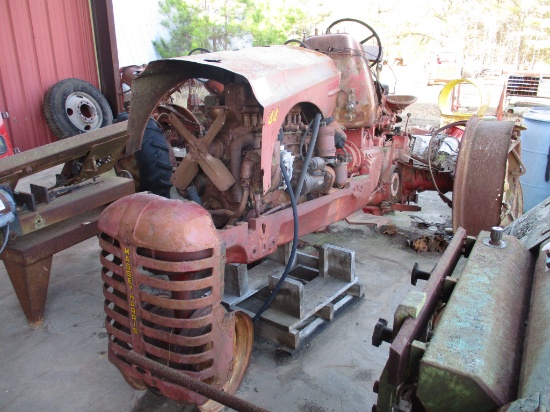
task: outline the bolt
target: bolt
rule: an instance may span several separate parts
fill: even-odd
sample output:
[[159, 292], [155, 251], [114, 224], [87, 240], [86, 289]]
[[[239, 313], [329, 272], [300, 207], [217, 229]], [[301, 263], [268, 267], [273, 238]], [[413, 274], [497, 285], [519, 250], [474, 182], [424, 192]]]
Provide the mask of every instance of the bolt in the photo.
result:
[[388, 324], [387, 320], [380, 318], [375, 326], [372, 337], [372, 345], [378, 347], [380, 346], [383, 341], [386, 342], [391, 343], [393, 338], [393, 329], [386, 326]]
[[506, 242], [502, 239], [504, 230], [503, 228], [496, 226], [495, 226], [491, 228], [490, 237], [486, 238], [483, 239], [483, 243], [487, 246], [494, 248], [506, 248], [507, 246]]
[[421, 279], [422, 280], [429, 280], [431, 273], [424, 271], [420, 270], [419, 267], [418, 263], [415, 263], [412, 270], [411, 275], [411, 284], [415, 286], [416, 286], [417, 282], [417, 280]]
[[501, 245], [504, 229], [500, 227], [496, 226], [491, 228], [490, 237], [490, 243], [496, 246], [500, 246]]

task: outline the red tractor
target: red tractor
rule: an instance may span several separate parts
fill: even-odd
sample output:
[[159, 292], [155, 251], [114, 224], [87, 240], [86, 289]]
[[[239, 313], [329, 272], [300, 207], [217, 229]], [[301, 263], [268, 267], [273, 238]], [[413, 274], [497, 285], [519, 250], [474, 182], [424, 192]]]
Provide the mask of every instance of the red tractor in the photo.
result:
[[[515, 205], [505, 186], [508, 153], [515, 140], [513, 123], [471, 119], [459, 144], [457, 138], [438, 132], [428, 136], [410, 136], [399, 124], [401, 111], [417, 99], [412, 96], [392, 96], [378, 78], [382, 51], [379, 37], [368, 24], [350, 18], [334, 22], [323, 35], [316, 35], [291, 45], [252, 48], [204, 54], [151, 62], [132, 84], [132, 97], [128, 128], [130, 136], [125, 152], [128, 156], [140, 150], [144, 131], [153, 113], [179, 151], [185, 154], [170, 179], [178, 194], [188, 199], [173, 199], [142, 193], [128, 196], [112, 204], [103, 213], [100, 220], [106, 323], [110, 335], [109, 358], [134, 388], [151, 388], [170, 398], [195, 403], [203, 410], [216, 409], [219, 405], [171, 380], [150, 365], [170, 368], [231, 394], [238, 388], [249, 360], [253, 331], [250, 317], [242, 312], [228, 312], [220, 303], [224, 287], [224, 266], [230, 263], [253, 264], [276, 252], [278, 247], [293, 242], [285, 272], [255, 317], [259, 317], [269, 305], [291, 267], [299, 237], [320, 229], [362, 209], [375, 215], [395, 210], [419, 210], [415, 203], [417, 191], [436, 190], [442, 194], [453, 190], [453, 227], [463, 226], [473, 235], [498, 223]], [[186, 109], [158, 105], [188, 82], [203, 83], [208, 93], [202, 100], [191, 92]], [[361, 42], [334, 27], [345, 22], [361, 24], [370, 32]]]

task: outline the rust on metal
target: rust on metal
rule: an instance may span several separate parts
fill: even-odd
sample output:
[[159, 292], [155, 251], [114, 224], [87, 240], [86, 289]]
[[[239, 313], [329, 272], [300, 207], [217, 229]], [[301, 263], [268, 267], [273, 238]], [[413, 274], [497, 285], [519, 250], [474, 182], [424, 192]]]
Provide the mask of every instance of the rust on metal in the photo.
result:
[[[127, 137], [125, 122], [87, 133], [85, 137], [79, 136], [62, 140], [42, 147], [19, 153], [2, 160], [0, 167], [0, 183], [14, 192], [21, 177], [26, 179], [14, 194], [18, 208], [15, 222], [11, 224], [11, 238], [1, 256], [21, 306], [31, 327], [39, 327], [43, 320], [50, 273], [53, 255], [98, 233], [97, 222], [99, 215], [108, 203], [135, 192], [134, 181], [106, 173], [121, 154]], [[33, 174], [64, 163], [65, 167], [59, 176], [65, 181], [53, 187], [46, 187], [33, 183]], [[72, 171], [75, 159], [82, 160], [82, 167], [78, 172]], [[31, 193], [25, 193], [24, 183], [29, 185]]]
[[172, 368], [167, 367], [144, 356], [140, 355], [133, 351], [129, 351], [126, 358], [129, 362], [136, 365], [153, 372], [157, 376], [168, 381], [182, 386], [231, 408], [237, 411], [248, 412], [269, 412], [268, 410], [253, 404], [243, 399], [215, 388], [211, 385], [206, 384]]
[[[41, 147], [16, 154], [7, 158], [3, 159], [0, 165], [0, 184], [9, 183], [12, 189], [14, 189], [19, 179], [34, 174], [65, 162], [85, 156], [90, 152], [90, 148], [96, 144], [101, 144], [107, 142], [114, 142], [119, 139], [127, 140], [127, 122], [122, 122], [86, 133], [85, 138], [81, 136], [61, 140]], [[119, 152], [113, 155], [118, 156]]]
[[56, 253], [93, 236], [98, 233], [97, 220], [104, 207], [101, 207], [31, 234], [17, 238], [9, 242], [0, 257], [3, 261], [20, 304], [30, 326], [34, 328], [41, 326], [43, 320], [52, 261], [52, 255]]
[[532, 280], [533, 257], [517, 239], [509, 236], [504, 236], [505, 248], [490, 247], [483, 241], [490, 236], [485, 230], [480, 233], [441, 318], [437, 323], [436, 332], [420, 362], [417, 396], [427, 410], [448, 412], [470, 410], [494, 410], [516, 399], [518, 380]]
[[380, 115], [380, 107], [371, 103], [376, 99], [375, 85], [370, 80], [371, 74], [367, 63], [362, 53], [362, 45], [350, 35], [344, 34], [326, 34], [328, 35], [310, 37], [306, 41], [310, 48], [324, 52], [333, 59], [336, 66], [342, 74], [340, 85], [337, 96], [337, 104], [333, 114], [340, 124], [349, 129], [364, 127], [371, 127], [378, 119]]
[[106, 320], [105, 325], [111, 338], [109, 342], [109, 358], [134, 388], [153, 387], [169, 398], [198, 404], [204, 410], [216, 410], [207, 398], [164, 379], [148, 369], [142, 370], [126, 360], [130, 350], [177, 370], [227, 393], [235, 393], [242, 379], [251, 353], [253, 335], [250, 317], [241, 313], [227, 313], [221, 304], [221, 291], [225, 261], [223, 244], [208, 212], [193, 202], [171, 200], [148, 194], [136, 194], [124, 198], [107, 207], [100, 219], [99, 226], [103, 233], [100, 238], [102, 271], [104, 286]]
[[[550, 302], [550, 280], [548, 264], [548, 255], [544, 252], [545, 247], [541, 246], [539, 255], [536, 262], [532, 287], [532, 293], [525, 340], [525, 346], [522, 361], [522, 369], [519, 383], [518, 398], [525, 397], [538, 392], [541, 396], [541, 402], [547, 409], [550, 405], [550, 375], [548, 371], [548, 364], [550, 357], [550, 316], [548, 309], [548, 302]], [[550, 243], [546, 243], [546, 248], [550, 247]]]
[[96, 181], [61, 196], [57, 198], [49, 204], [37, 204], [37, 210], [33, 212], [29, 211], [24, 213], [20, 213], [19, 218], [21, 229], [21, 236], [65, 220], [77, 214], [85, 212], [110, 203], [124, 196], [134, 193], [134, 185], [132, 180], [111, 175], [106, 174], [97, 178]]
[[467, 123], [466, 131], [462, 139], [457, 161], [453, 191], [453, 230], [463, 227], [470, 236], [476, 236], [482, 230], [489, 230], [500, 223], [503, 195], [504, 180], [506, 172], [508, 151], [514, 126], [514, 122], [502, 121], [486, 121], [473, 116]]
[[388, 375], [387, 380], [392, 385], [397, 385], [403, 382], [407, 369], [412, 341], [418, 339], [427, 328], [428, 322], [432, 315], [438, 301], [441, 297], [445, 278], [451, 274], [462, 253], [462, 249], [466, 238], [466, 231], [460, 227], [456, 231], [454, 236], [446, 250], [432, 272], [431, 276], [423, 290], [426, 294], [426, 302], [416, 318], [407, 318], [393, 340], [390, 349], [390, 353], [386, 368]]
[[170, 114], [169, 119], [171, 123], [187, 142], [190, 148], [190, 153], [183, 160], [173, 175], [173, 182], [176, 187], [184, 190], [191, 182], [198, 170], [197, 163], [220, 191], [226, 191], [237, 182], [220, 159], [214, 157], [207, 151], [213, 140], [224, 124], [226, 119], [225, 111], [221, 111], [204, 138], [199, 140], [188, 131], [175, 114]]
[[[163, 96], [187, 80], [196, 77], [206, 77], [226, 84], [228, 78], [237, 75], [244, 77], [250, 85], [257, 101], [264, 109], [262, 123], [261, 168], [264, 172], [263, 187], [265, 193], [271, 185], [272, 154], [279, 130], [285, 119], [285, 115], [298, 103], [309, 102], [316, 106], [325, 117], [330, 117], [335, 106], [340, 74], [335, 68], [331, 58], [308, 49], [278, 46], [245, 49], [238, 52], [219, 52], [151, 62], [140, 76], [133, 81], [132, 96], [132, 115], [129, 121], [130, 139], [127, 144], [126, 153], [131, 154], [140, 149], [142, 136], [147, 120]], [[292, 82], [287, 81], [292, 78]]]

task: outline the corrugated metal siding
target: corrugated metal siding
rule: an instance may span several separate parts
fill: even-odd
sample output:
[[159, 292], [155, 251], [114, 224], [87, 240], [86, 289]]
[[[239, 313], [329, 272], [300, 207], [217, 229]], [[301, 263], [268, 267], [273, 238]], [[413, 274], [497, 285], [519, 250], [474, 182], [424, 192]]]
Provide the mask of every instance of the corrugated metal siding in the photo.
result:
[[7, 123], [14, 145], [22, 151], [49, 143], [57, 139], [50, 132], [43, 115], [42, 106], [44, 93], [53, 85], [63, 79], [73, 77], [83, 79], [98, 87], [97, 66], [88, 0], [0, 0], [0, 111], [10, 113]]

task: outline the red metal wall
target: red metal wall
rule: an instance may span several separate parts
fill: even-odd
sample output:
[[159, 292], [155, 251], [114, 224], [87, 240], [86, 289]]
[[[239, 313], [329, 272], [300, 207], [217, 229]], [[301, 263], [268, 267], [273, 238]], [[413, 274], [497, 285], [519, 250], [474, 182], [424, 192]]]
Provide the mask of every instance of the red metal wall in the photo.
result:
[[89, 0], [0, 0], [0, 112], [10, 114], [6, 121], [14, 146], [22, 151], [37, 147], [56, 140], [47, 126], [42, 110], [43, 94], [53, 85], [60, 80], [71, 77], [83, 79], [98, 87], [98, 76], [89, 4]]

